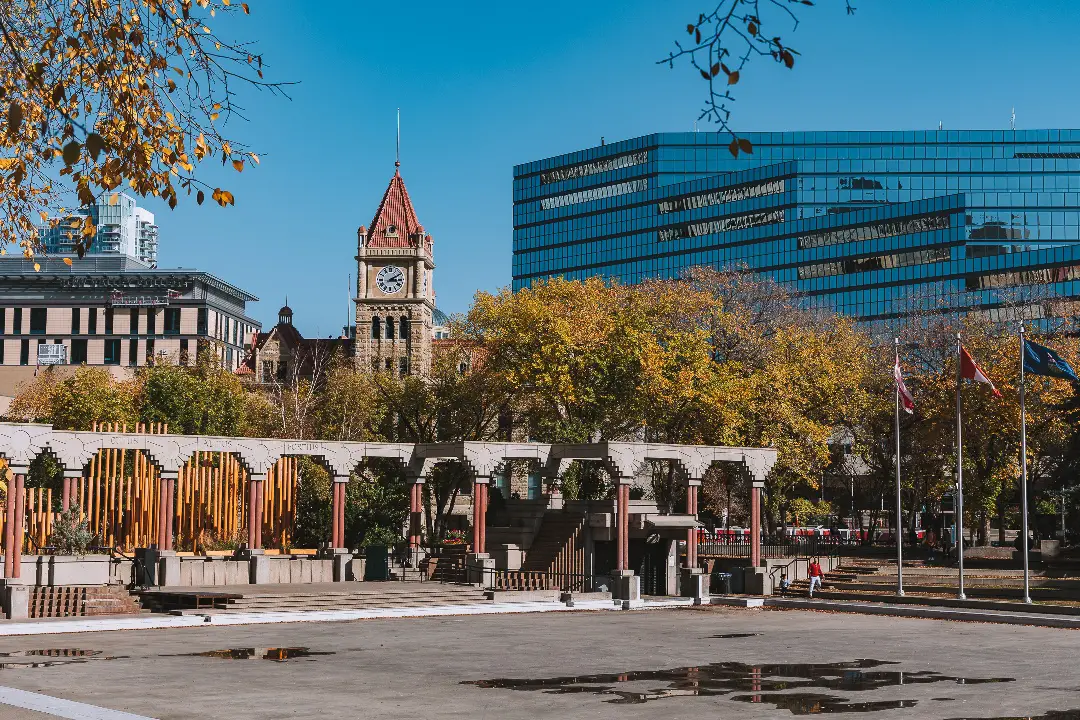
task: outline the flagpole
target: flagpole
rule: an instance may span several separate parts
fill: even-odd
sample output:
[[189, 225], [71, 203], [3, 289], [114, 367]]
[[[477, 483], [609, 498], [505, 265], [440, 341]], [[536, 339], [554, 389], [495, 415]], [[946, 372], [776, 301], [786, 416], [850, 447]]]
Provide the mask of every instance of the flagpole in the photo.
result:
[[[902, 570], [902, 538], [901, 489], [900, 429], [900, 390], [899, 383], [895, 382], [895, 433], [896, 455], [896, 525], [895, 538], [897, 550], [897, 596], [904, 596]], [[896, 364], [899, 367], [899, 341], [897, 336], [894, 340]]]
[[1025, 359], [1025, 329], [1023, 320], [1020, 320], [1020, 395], [1021, 417], [1021, 497], [1022, 533], [1022, 552], [1024, 576], [1024, 590], [1023, 599], [1025, 603], [1031, 604], [1029, 581], [1029, 562], [1027, 480], [1026, 449], [1026, 396], [1024, 363]]
[[964, 588], [963, 547], [963, 499], [962, 476], [962, 435], [961, 412], [961, 374], [962, 354], [961, 335], [958, 331], [956, 338], [956, 479], [956, 496], [954, 504], [959, 566], [959, 577], [958, 598], [962, 600], [966, 599]]

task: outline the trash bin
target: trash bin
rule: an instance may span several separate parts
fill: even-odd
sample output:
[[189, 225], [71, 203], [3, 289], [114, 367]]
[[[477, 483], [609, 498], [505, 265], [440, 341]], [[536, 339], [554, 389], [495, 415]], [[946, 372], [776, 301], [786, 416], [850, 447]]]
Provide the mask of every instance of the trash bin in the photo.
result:
[[134, 554], [135, 585], [141, 587], [148, 587], [157, 585], [156, 574], [159, 556], [156, 546], [141, 548], [136, 548]]
[[727, 595], [732, 594], [732, 574], [725, 572], [714, 572], [711, 577], [710, 586], [710, 593], [717, 594]]
[[364, 581], [384, 581], [389, 579], [389, 548], [385, 545], [368, 545], [365, 550], [366, 563], [365, 561]]

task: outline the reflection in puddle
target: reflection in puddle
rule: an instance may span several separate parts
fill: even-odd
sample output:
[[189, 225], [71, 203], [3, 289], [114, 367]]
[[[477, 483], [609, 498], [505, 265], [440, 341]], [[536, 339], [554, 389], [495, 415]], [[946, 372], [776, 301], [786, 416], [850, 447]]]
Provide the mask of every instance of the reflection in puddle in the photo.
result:
[[850, 702], [843, 698], [830, 695], [810, 693], [774, 693], [757, 695], [739, 695], [731, 697], [734, 701], [771, 704], [780, 709], [786, 709], [795, 715], [853, 712], [872, 712], [916, 706], [916, 700], [877, 701]]
[[305, 647], [286, 647], [284, 648], [238, 648], [218, 650], [187, 654], [187, 656], [207, 657], [223, 659], [242, 660], [252, 660], [259, 659], [280, 662], [288, 660], [334, 654], [330, 652], [319, 652], [311, 651]]
[[752, 632], [747, 633], [733, 633], [710, 636], [711, 639], [727, 639], [742, 638], [760, 636], [762, 633]]
[[[1011, 682], [1012, 678], [961, 678], [930, 671], [909, 672], [875, 669], [895, 663], [865, 659], [847, 662], [820, 664], [754, 664], [723, 662], [699, 666], [670, 669], [532, 679], [498, 679], [464, 682], [483, 688], [496, 688], [554, 693], [587, 693], [612, 696], [607, 703], [639, 703], [681, 696], [720, 696], [740, 692], [753, 694], [732, 696], [735, 701], [771, 704], [795, 714], [851, 712], [866, 712], [915, 706], [916, 700], [851, 702], [847, 699], [823, 693], [782, 693], [778, 691], [821, 689], [837, 691], [860, 692], [904, 685], [948, 682], [972, 684], [999, 682]], [[661, 687], [629, 687], [631, 683], [653, 684], [662, 683]]]

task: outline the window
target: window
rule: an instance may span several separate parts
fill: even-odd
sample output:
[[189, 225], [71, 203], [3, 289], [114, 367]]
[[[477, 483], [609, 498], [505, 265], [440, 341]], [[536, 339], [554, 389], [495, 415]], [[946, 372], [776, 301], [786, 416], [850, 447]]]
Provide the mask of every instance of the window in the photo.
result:
[[15, 308], [13, 312], [13, 326], [12, 333], [19, 336], [22, 332], [22, 308]]
[[146, 365], [152, 365], [154, 361], [155, 355], [155, 343], [154, 339], [148, 339], [146, 342]]
[[81, 308], [72, 308], [71, 333], [73, 335], [81, 334]]
[[88, 315], [87, 334], [94, 335], [97, 333], [97, 313], [96, 308], [88, 308]]
[[5, 344], [4, 342], [0, 341], [0, 365], [4, 365], [5, 359], [4, 354]]
[[392, 368], [392, 359], [390, 358], [385, 358], [384, 365], [385, 370], [390, 371]]
[[288, 372], [288, 362], [282, 360], [277, 367], [277, 379], [283, 381], [287, 380]]
[[167, 308], [164, 312], [164, 335], [180, 335], [180, 308]]
[[120, 339], [106, 339], [104, 342], [104, 364], [109, 365], [120, 365]]
[[381, 319], [377, 316], [373, 316], [371, 322], [371, 335], [372, 339], [381, 339]]
[[31, 308], [30, 313], [30, 334], [35, 335], [42, 335], [46, 334], [47, 320], [47, 308]]
[[6, 330], [5, 326], [6, 324], [6, 308], [0, 308], [0, 336], [4, 335]]
[[138, 339], [133, 339], [129, 341], [129, 351], [128, 364], [130, 367], [134, 367], [138, 366]]
[[139, 308], [133, 308], [130, 312], [130, 321], [129, 334], [136, 337], [139, 333]]
[[180, 350], [179, 361], [181, 365], [189, 365], [189, 341], [183, 338], [180, 342]]
[[73, 339], [71, 343], [71, 352], [70, 363], [74, 365], [84, 364], [87, 363], [87, 339]]
[[407, 357], [400, 357], [399, 360], [399, 374], [403, 377], [409, 374], [409, 363]]
[[105, 335], [111, 335], [114, 333], [114, 312], [113, 308], [105, 308]]
[[399, 337], [404, 340], [407, 340], [409, 337], [409, 321], [406, 317], [402, 317], [399, 322]]
[[532, 472], [528, 474], [527, 499], [531, 500], [540, 498], [542, 494], [542, 479], [540, 474], [536, 472]]
[[387, 317], [385, 323], [385, 337], [389, 340], [393, 340], [395, 336], [395, 325], [393, 317]]
[[147, 312], [147, 329], [146, 334], [150, 336], [156, 335], [156, 318], [157, 314], [154, 309], [150, 308]]
[[274, 365], [273, 361], [264, 360], [262, 363], [262, 382], [269, 383], [273, 381], [274, 377]]
[[21, 341], [20, 354], [20, 365], [24, 365], [24, 366], [29, 364], [29, 339], [25, 339]]
[[206, 336], [208, 333], [208, 313], [207, 308], [197, 308], [197, 334], [201, 336]]

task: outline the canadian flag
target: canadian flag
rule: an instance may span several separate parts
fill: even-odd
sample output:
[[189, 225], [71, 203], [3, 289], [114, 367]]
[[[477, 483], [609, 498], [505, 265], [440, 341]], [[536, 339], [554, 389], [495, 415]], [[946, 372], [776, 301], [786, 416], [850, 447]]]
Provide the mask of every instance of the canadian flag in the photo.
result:
[[961, 344], [960, 351], [960, 377], [964, 379], [971, 380], [989, 385], [995, 397], [1001, 397], [1001, 393], [996, 388], [992, 382], [972, 358], [965, 348]]
[[902, 408], [908, 413], [912, 415], [914, 407], [914, 400], [903, 379], [898, 354], [894, 366], [894, 377]]

